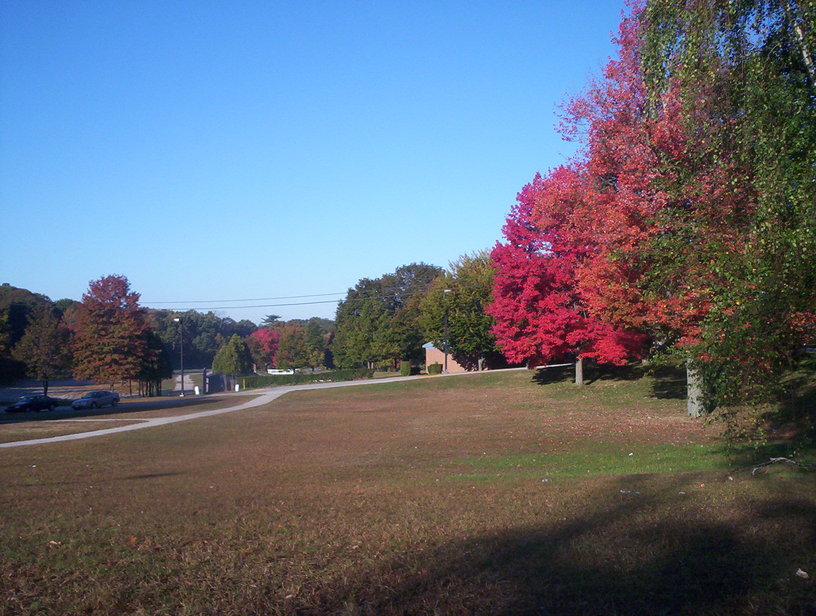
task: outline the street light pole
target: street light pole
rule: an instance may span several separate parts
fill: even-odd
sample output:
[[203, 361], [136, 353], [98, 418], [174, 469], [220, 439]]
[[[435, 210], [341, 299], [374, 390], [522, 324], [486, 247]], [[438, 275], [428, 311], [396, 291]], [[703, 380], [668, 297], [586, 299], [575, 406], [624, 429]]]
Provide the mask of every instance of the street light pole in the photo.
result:
[[448, 364], [449, 342], [448, 319], [448, 304], [447, 295], [453, 291], [450, 289], [443, 289], [445, 306], [444, 315], [444, 332], [445, 336], [444, 347], [444, 367], [443, 371], [446, 375], [448, 372]]
[[184, 375], [183, 352], [183, 321], [181, 317], [177, 317], [172, 320], [179, 323], [180, 343], [180, 359], [181, 381], [181, 390], [180, 397], [184, 397]]

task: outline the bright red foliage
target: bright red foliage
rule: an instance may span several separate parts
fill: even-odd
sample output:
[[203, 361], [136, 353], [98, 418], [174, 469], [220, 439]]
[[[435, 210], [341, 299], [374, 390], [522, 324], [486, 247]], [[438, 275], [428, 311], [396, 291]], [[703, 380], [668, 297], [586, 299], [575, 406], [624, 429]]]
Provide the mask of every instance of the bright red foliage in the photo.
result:
[[276, 357], [279, 339], [279, 333], [278, 329], [261, 328], [252, 333], [247, 339], [247, 343], [254, 360], [272, 367], [276, 367]]
[[506, 244], [497, 244], [491, 255], [496, 271], [493, 290], [494, 302], [488, 309], [496, 321], [493, 333], [505, 356], [512, 362], [527, 362], [533, 366], [548, 363], [551, 359], [572, 356], [595, 359], [602, 363], [622, 364], [630, 356], [637, 356], [645, 340], [643, 334], [618, 328], [587, 313], [581, 292], [576, 283], [576, 273], [581, 264], [597, 247], [579, 222], [592, 207], [583, 200], [586, 193], [585, 181], [577, 168], [561, 167], [545, 178], [538, 176], [522, 190], [504, 228]]
[[732, 159], [712, 155], [711, 140], [728, 138], [729, 122], [711, 112], [708, 102], [716, 95], [701, 88], [698, 103], [690, 110], [681, 103], [675, 87], [670, 87], [657, 104], [648, 101], [640, 62], [637, 14], [623, 21], [618, 39], [620, 57], [607, 65], [602, 80], [568, 108], [573, 126], [586, 125], [587, 151], [581, 169], [587, 178], [583, 191], [584, 215], [575, 222], [596, 245], [588, 251], [576, 269], [577, 284], [587, 312], [605, 322], [649, 332], [660, 340], [689, 344], [698, 341], [700, 324], [711, 309], [714, 290], [729, 286], [718, 263], [738, 261], [745, 248], [743, 220], [754, 207], [754, 196], [741, 180], [745, 173]]

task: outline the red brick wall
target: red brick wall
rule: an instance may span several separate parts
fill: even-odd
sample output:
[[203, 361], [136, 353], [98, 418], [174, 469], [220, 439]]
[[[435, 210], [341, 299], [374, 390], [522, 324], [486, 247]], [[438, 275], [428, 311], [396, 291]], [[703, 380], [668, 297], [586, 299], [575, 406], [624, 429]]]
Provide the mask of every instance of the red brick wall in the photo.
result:
[[[431, 364], [438, 363], [442, 365], [444, 371], [444, 352], [435, 348], [433, 349], [425, 349], [426, 357], [426, 367]], [[468, 371], [464, 367], [457, 363], [449, 353], [448, 358], [448, 373], [459, 373]]]

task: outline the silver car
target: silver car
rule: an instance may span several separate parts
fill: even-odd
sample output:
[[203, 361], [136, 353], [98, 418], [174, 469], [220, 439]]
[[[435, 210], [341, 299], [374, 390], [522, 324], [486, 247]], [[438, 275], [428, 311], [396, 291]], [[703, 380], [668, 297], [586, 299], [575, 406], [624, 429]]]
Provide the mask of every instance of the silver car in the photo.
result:
[[117, 393], [109, 391], [94, 391], [86, 394], [81, 398], [74, 401], [71, 405], [73, 409], [80, 409], [99, 408], [106, 405], [115, 406], [118, 404], [120, 397]]

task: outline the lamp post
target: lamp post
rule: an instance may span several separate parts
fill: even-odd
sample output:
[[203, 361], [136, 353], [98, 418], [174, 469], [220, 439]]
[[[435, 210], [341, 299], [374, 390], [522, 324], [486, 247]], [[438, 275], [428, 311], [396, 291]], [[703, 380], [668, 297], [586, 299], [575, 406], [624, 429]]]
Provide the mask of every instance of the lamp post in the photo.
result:
[[181, 381], [181, 390], [180, 397], [184, 397], [184, 375], [183, 352], [183, 321], [181, 317], [177, 317], [172, 320], [179, 323], [180, 343], [180, 359]]
[[443, 300], [445, 304], [444, 307], [444, 332], [445, 336], [444, 347], [444, 364], [443, 371], [446, 375], [448, 372], [448, 364], [449, 342], [448, 319], [448, 302], [447, 298], [448, 294], [452, 293], [452, 289], [444, 289], [443, 292], [444, 293]]

